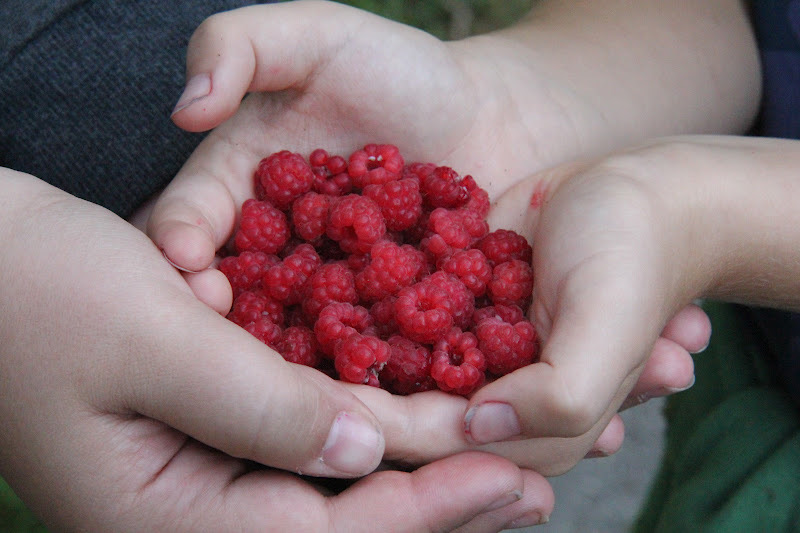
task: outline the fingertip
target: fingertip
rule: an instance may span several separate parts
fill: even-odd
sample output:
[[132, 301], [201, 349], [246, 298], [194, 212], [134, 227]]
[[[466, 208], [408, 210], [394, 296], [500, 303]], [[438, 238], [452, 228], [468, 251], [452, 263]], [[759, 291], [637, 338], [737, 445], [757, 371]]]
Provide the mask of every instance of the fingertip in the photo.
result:
[[207, 223], [203, 220], [193, 224], [177, 220], [156, 223], [151, 232], [152, 237], [157, 246], [162, 250], [167, 260], [177, 268], [185, 272], [194, 273], [202, 271], [210, 266], [215, 258], [216, 250], [214, 239], [206, 227]]
[[221, 315], [226, 316], [231, 308], [233, 297], [231, 286], [224, 274], [220, 271], [216, 269], [208, 269], [200, 272], [192, 273], [185, 273], [184, 278], [194, 294], [199, 300]]
[[690, 353], [695, 354], [702, 352], [709, 344], [712, 331], [712, 325], [710, 319], [705, 311], [699, 306], [695, 304], [690, 304], [685, 307], [676, 314], [667, 324], [663, 330], [661, 336], [671, 340], [680, 345]]
[[588, 458], [607, 457], [616, 453], [621, 449], [624, 439], [625, 432], [624, 423], [621, 417], [616, 413], [606, 427], [597, 439], [591, 449], [586, 456]]

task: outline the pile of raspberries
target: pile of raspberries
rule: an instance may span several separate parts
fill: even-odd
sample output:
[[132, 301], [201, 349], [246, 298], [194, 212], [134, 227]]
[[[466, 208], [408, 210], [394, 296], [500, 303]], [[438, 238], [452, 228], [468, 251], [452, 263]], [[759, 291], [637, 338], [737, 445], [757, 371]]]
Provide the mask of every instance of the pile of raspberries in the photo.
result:
[[525, 316], [533, 290], [532, 248], [523, 236], [508, 230], [489, 231], [486, 219], [490, 206], [489, 196], [469, 175], [462, 177], [449, 167], [425, 163], [406, 164], [396, 145], [368, 144], [346, 159], [317, 148], [307, 158], [287, 150], [274, 153], [260, 161], [254, 177], [256, 197], [244, 201], [231, 252], [218, 266], [231, 283], [235, 300], [228, 317], [291, 362], [315, 367], [339, 380], [376, 386], [401, 395], [435, 389], [466, 396], [486, 382], [535, 361], [539, 350], [535, 329]]

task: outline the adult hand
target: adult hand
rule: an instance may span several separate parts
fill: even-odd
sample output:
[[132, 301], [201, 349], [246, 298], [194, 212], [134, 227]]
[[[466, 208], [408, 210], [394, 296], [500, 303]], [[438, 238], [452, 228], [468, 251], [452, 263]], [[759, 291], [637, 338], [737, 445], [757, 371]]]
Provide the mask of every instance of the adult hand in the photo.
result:
[[181, 276], [163, 260], [161, 253], [143, 233], [101, 208], [65, 194], [28, 175], [0, 169], [0, 244], [0, 290], [4, 309], [0, 325], [0, 421], [0, 473], [47, 525], [63, 530], [188, 531], [322, 530], [333, 524], [345, 531], [401, 530], [416, 531], [452, 529], [462, 525], [468, 530], [497, 530], [513, 519], [534, 520], [550, 514], [553, 493], [543, 478], [490, 454], [463, 454], [410, 473], [381, 472], [365, 477], [337, 496], [322, 492], [292, 471], [315, 476], [354, 477], [371, 473], [383, 456], [384, 438], [373, 414], [344, 387], [315, 370], [293, 365], [197, 300]]

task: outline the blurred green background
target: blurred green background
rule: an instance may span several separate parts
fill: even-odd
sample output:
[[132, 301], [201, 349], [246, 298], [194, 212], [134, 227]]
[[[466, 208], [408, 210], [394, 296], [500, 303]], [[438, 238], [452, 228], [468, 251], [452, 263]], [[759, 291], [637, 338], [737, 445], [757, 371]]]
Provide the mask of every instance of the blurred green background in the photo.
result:
[[[462, 38], [472, 34], [484, 33], [511, 24], [529, 10], [535, 0], [414, 0], [410, 1], [396, 0], [348, 0], [341, 3], [373, 12], [384, 17], [422, 29], [442, 39], [450, 40]], [[0, 533], [46, 533], [46, 529], [27, 510], [5, 483], [0, 478]]]

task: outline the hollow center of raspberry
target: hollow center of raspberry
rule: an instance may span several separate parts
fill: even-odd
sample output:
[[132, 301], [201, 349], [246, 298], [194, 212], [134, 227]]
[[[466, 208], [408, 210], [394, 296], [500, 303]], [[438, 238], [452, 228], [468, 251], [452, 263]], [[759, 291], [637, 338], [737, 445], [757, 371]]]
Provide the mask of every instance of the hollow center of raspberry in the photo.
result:
[[382, 156], [372, 156], [367, 159], [366, 165], [368, 170], [373, 170], [379, 168], [383, 166], [383, 160]]

